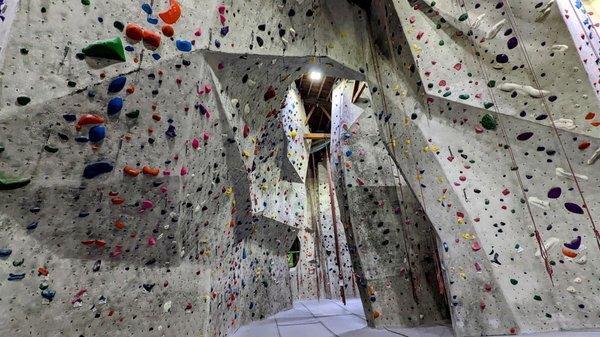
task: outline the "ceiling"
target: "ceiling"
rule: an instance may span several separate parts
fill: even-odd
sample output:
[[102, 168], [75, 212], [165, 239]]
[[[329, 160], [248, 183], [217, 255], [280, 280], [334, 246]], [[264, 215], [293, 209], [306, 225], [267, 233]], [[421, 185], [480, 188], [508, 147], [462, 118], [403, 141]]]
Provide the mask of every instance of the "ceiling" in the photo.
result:
[[296, 85], [302, 98], [307, 116], [308, 124], [310, 131], [314, 133], [329, 133], [331, 128], [331, 96], [334, 84], [337, 78], [325, 76], [319, 81], [313, 81], [309, 79], [308, 74], [305, 74], [296, 81]]

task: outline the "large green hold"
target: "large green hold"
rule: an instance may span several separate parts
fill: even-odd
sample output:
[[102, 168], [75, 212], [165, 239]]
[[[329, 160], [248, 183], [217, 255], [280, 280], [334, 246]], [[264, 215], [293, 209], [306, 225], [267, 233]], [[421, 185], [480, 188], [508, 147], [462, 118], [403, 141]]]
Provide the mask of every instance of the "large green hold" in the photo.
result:
[[488, 130], [492, 130], [496, 129], [497, 125], [497, 123], [493, 116], [489, 115], [491, 114], [487, 114], [483, 116], [480, 122], [483, 128], [484, 128]]
[[109, 59], [121, 61], [126, 61], [124, 48], [120, 37], [116, 37], [113, 39], [101, 40], [91, 44], [81, 50], [85, 56], [90, 57]]
[[0, 190], [11, 190], [20, 188], [25, 186], [29, 184], [31, 180], [29, 179], [31, 178], [14, 177], [14, 178], [6, 176], [3, 172], [0, 172]]

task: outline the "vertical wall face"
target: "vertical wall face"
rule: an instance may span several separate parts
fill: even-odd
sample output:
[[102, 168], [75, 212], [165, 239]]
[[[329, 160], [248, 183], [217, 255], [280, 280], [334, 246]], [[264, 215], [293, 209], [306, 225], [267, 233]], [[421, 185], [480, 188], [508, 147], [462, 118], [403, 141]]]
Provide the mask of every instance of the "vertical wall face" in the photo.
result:
[[377, 65], [373, 63], [378, 91], [374, 95], [375, 110], [385, 141], [397, 144], [390, 151], [435, 227], [442, 244], [441, 255], [447, 281], [454, 328], [459, 335], [487, 335], [591, 327], [595, 326], [597, 291], [589, 280], [594, 279], [599, 252], [591, 219], [597, 218], [599, 193], [595, 175], [595, 153], [599, 146], [595, 124], [598, 102], [557, 5], [552, 2], [535, 3], [516, 1], [464, 2], [464, 6], [451, 2], [420, 1], [416, 5], [403, 1], [394, 1], [374, 9], [374, 40]]
[[440, 292], [436, 270], [436, 234], [410, 188], [402, 183], [394, 164], [388, 154], [378, 131], [368, 87], [356, 103], [352, 103], [354, 81], [342, 81], [333, 91], [332, 134], [340, 136], [332, 149], [332, 155], [337, 171], [342, 218], [349, 227], [347, 234], [356, 270], [360, 272], [358, 282], [361, 286], [370, 324], [378, 327], [387, 326], [411, 326], [441, 322], [448, 318], [443, 287]]

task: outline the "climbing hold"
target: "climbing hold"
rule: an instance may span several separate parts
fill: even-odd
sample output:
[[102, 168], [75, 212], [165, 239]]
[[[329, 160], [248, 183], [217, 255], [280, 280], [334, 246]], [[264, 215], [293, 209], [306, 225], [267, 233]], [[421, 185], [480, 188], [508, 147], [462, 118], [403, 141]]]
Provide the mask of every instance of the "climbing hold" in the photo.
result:
[[128, 165], [126, 165], [123, 169], [123, 171], [126, 175], [134, 177], [138, 176], [141, 172], [141, 171], [134, 168]]
[[89, 114], [83, 114], [79, 119], [76, 125], [76, 130], [80, 130], [83, 125], [98, 124], [104, 123], [105, 119], [97, 115]]
[[55, 296], [56, 292], [53, 290], [48, 288], [42, 291], [42, 297], [48, 300], [48, 301], [52, 301]]
[[110, 172], [113, 170], [114, 166], [113, 164], [107, 161], [100, 161], [92, 163], [91, 163], [86, 166], [83, 173], [83, 177], [87, 178], [88, 179], [92, 179], [102, 174]]
[[143, 30], [143, 39], [146, 44], [155, 49], [159, 47], [161, 43], [161, 38], [159, 34], [153, 31], [149, 30]]
[[24, 278], [26, 274], [24, 273], [20, 274], [16, 274], [10, 273], [9, 272], [8, 281], [18, 281], [24, 279]]
[[50, 153], [54, 153], [58, 152], [59, 148], [55, 146], [50, 144], [48, 144], [44, 146], [44, 150]]
[[148, 166], [144, 166], [142, 170], [142, 172], [146, 175], [154, 176], [158, 176], [160, 169], [158, 168], [153, 168]]
[[123, 106], [123, 99], [119, 97], [114, 97], [109, 101], [107, 109], [107, 114], [110, 116], [114, 115], [120, 112]]
[[125, 53], [122, 42], [120, 37], [116, 37], [112, 39], [102, 40], [93, 43], [84, 48], [83, 48], [82, 52], [85, 56], [97, 58], [101, 58], [114, 60], [121, 61], [126, 61]]
[[127, 37], [131, 40], [135, 42], [139, 42], [143, 39], [143, 35], [144, 29], [139, 25], [135, 23], [130, 23], [126, 26], [125, 31], [125, 33]]
[[489, 114], [485, 114], [482, 118], [480, 122], [483, 127], [484, 128], [488, 130], [492, 130], [496, 129], [497, 125], [497, 123], [493, 116], [492, 116]]
[[136, 110], [129, 112], [124, 115], [129, 118], [134, 119], [139, 117], [140, 112], [139, 110]]
[[529, 139], [533, 136], [533, 132], [525, 132], [523, 133], [522, 133], [517, 136], [517, 140], [524, 141], [528, 140]]
[[38, 226], [38, 221], [33, 221], [35, 222], [32, 222], [28, 225], [27, 225], [26, 229], [28, 230], [32, 230], [37, 228]]
[[0, 257], [2, 257], [2, 258], [10, 256], [12, 254], [12, 250], [8, 248], [0, 248]]
[[27, 105], [31, 100], [29, 97], [25, 96], [19, 96], [18, 98], [17, 96], [17, 101], [18, 105], [23, 106]]
[[164, 36], [171, 37], [175, 34], [173, 26], [168, 24], [166, 24], [162, 26], [161, 30]]
[[29, 179], [31, 178], [14, 177], [10, 177], [6, 176], [3, 172], [0, 172], [0, 190], [11, 190], [21, 188], [29, 184], [31, 180]]
[[580, 214], [584, 214], [584, 212], [582, 208], [578, 205], [574, 203], [566, 202], [564, 205], [567, 210], [573, 213]]
[[116, 77], [118, 78], [113, 79], [109, 85], [108, 90], [109, 93], [116, 93], [122, 90], [124, 87], [126, 83], [126, 77], [122, 76]]
[[88, 135], [89, 141], [94, 142], [94, 143], [102, 141], [105, 137], [105, 127], [102, 125], [98, 125], [91, 128], [90, 129]]
[[186, 40], [177, 40], [176, 42], [176, 46], [178, 50], [185, 52], [190, 52], [192, 49], [192, 44], [190, 41]]
[[181, 15], [181, 8], [179, 4], [178, 4], [176, 0], [171, 0], [169, 1], [170, 5], [170, 8], [164, 11], [159, 13], [158, 16], [167, 24], [173, 24], [177, 22]]

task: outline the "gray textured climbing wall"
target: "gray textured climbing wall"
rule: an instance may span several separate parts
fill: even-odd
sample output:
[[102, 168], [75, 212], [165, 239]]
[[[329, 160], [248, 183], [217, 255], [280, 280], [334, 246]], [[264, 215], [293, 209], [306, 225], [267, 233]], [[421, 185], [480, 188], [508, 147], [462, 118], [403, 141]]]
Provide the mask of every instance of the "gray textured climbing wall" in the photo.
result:
[[[286, 253], [298, 233], [306, 230], [308, 145], [289, 95], [292, 81], [315, 66], [328, 75], [368, 81], [379, 131], [369, 127], [367, 136], [344, 139], [365, 124], [356, 110], [333, 131], [332, 148], [338, 150], [346, 140], [354, 153], [334, 152], [335, 172], [349, 164], [355, 168], [336, 177], [354, 185], [379, 186], [371, 191], [382, 206], [367, 203], [369, 193], [355, 187], [339, 199], [358, 205], [353, 216], [389, 221], [391, 230], [364, 239], [362, 224], [339, 217], [351, 238], [370, 245], [349, 247], [356, 273], [387, 281], [357, 283], [373, 326], [435, 320], [433, 298], [399, 318], [406, 288], [405, 262], [387, 255], [383, 242], [401, 241], [391, 224], [408, 221], [413, 238], [425, 239], [429, 218], [439, 240], [438, 248], [455, 333], [468, 336], [598, 327], [598, 289], [599, 246], [595, 229], [600, 200], [598, 165], [600, 156], [595, 27], [579, 2], [507, 0], [407, 1], [374, 2], [370, 15], [344, 1], [161, 1], [157, 2], [0, 0], [0, 309], [0, 335], [167, 336], [226, 336], [249, 320], [257, 320], [291, 305], [292, 297]], [[386, 150], [408, 183], [388, 172], [382, 185], [376, 165], [361, 163], [385, 158]], [[394, 251], [418, 260], [427, 256], [424, 248]], [[404, 191], [400, 198], [388, 188]]]
[[376, 327], [391, 326], [413, 326], [440, 323], [449, 318], [445, 300], [444, 287], [437, 281], [441, 276], [441, 270], [436, 273], [437, 235], [413, 194], [401, 177], [387, 151], [379, 132], [369, 90], [364, 90], [362, 95], [352, 104], [354, 81], [340, 81], [333, 91], [332, 133], [338, 135], [332, 153], [338, 175], [338, 196], [341, 205], [342, 219], [351, 229], [346, 233], [358, 274], [358, 282], [363, 288], [363, 304], [366, 309], [368, 322]]

